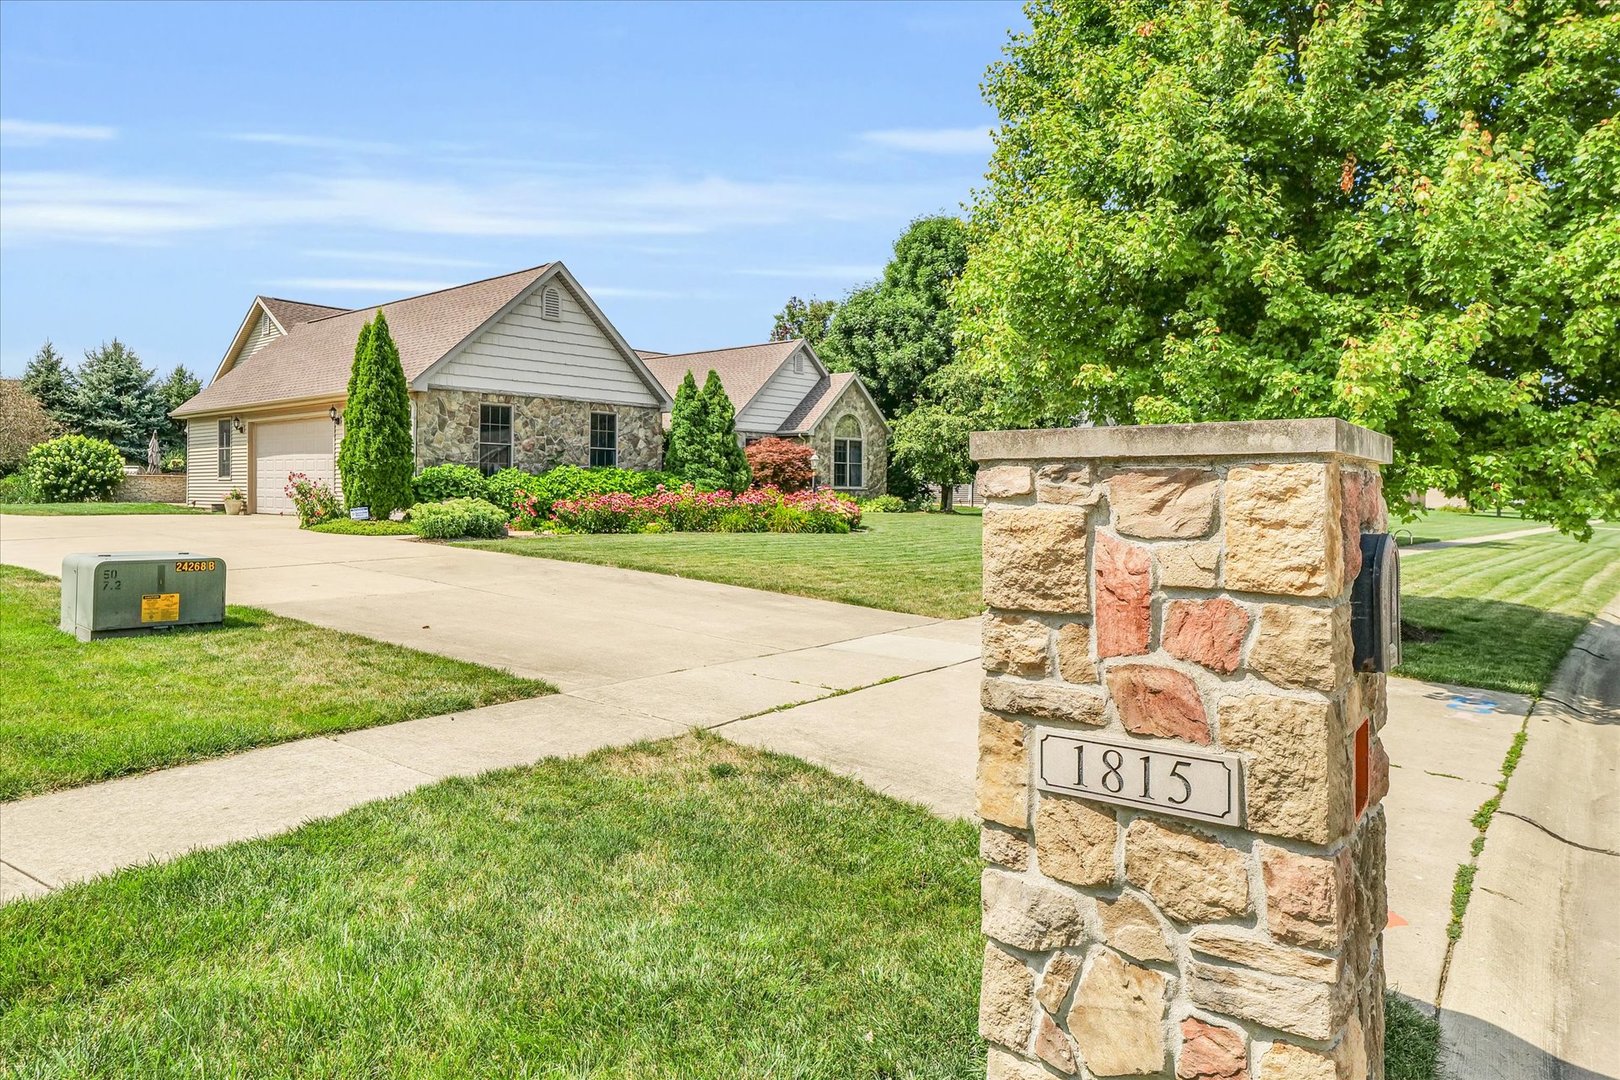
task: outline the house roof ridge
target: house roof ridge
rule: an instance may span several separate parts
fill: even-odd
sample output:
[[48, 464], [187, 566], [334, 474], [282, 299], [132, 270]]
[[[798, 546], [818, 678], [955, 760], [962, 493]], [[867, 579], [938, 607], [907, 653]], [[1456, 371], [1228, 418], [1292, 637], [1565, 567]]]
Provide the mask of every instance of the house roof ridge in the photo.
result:
[[[526, 274], [543, 272], [556, 264], [556, 259], [535, 266], [495, 275], [481, 279], [397, 298], [372, 305], [339, 310], [335, 310], [333, 314], [312, 320], [302, 325], [308, 325], [365, 310], [374, 310], [493, 282]], [[318, 307], [333, 307], [333, 305], [317, 304], [309, 304]], [[296, 301], [284, 301], [294, 303], [303, 303]]]
[[795, 338], [781, 341], [769, 341], [732, 346], [728, 346], [700, 349], [677, 353], [656, 353], [650, 358], [664, 360], [673, 360], [688, 356], [725, 352], [739, 351], [744, 349], [759, 348], [776, 345], [797, 345], [805, 342], [805, 338]]

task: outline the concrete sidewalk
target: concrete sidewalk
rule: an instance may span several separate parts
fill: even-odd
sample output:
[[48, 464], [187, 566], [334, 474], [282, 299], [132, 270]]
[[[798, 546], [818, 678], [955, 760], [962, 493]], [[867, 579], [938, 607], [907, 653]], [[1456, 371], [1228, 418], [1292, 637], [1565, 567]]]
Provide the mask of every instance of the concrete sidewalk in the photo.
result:
[[1554, 527], [1544, 526], [1478, 536], [1416, 544], [1400, 548], [1400, 555], [1404, 557], [1465, 546], [1477, 545], [1514, 539], [1522, 537], [1554, 532]]
[[1453, 955], [1440, 1010], [1447, 1069], [1458, 1080], [1579, 1080], [1620, 1075], [1620, 829], [1620, 599], [1610, 603], [1577, 642], [1530, 717], [1524, 752], [1487, 834], [1461, 936]]
[[[850, 717], [866, 716], [857, 688], [881, 682], [875, 691], [929, 678], [929, 673], [966, 668], [973, 674], [964, 700], [976, 701], [980, 624], [977, 619], [930, 624], [719, 665], [589, 687], [574, 692], [271, 746], [227, 757], [0, 805], [0, 901], [35, 895], [115, 870], [252, 837], [273, 834], [442, 779], [681, 734], [695, 727], [712, 727], [801, 702], [847, 703]], [[939, 756], [958, 769], [955, 782], [971, 794], [974, 711], [954, 739], [937, 745]]]

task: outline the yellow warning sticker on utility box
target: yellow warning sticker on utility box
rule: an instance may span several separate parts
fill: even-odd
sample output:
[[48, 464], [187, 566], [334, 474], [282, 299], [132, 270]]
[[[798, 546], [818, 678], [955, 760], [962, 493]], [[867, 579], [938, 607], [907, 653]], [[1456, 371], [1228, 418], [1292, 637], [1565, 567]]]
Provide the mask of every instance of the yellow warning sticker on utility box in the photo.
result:
[[179, 593], [164, 593], [162, 594], [143, 594], [141, 600], [141, 619], [142, 623], [177, 621], [180, 616]]

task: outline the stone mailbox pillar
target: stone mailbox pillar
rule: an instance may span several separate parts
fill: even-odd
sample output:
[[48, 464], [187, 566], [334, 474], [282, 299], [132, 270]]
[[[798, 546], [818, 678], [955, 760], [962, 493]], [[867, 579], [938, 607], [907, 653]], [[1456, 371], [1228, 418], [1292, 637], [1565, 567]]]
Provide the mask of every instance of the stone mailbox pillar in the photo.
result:
[[981, 433], [972, 440], [984, 510], [984, 666], [978, 776], [985, 948], [980, 1018], [992, 1080], [1169, 1075], [1184, 1080], [1357, 1080], [1383, 1077], [1384, 795], [1389, 767], [1378, 737], [1385, 714], [1384, 676], [1353, 670], [1350, 588], [1360, 568], [1360, 533], [1386, 528], [1378, 467], [1391, 459], [1389, 438], [1335, 419]]

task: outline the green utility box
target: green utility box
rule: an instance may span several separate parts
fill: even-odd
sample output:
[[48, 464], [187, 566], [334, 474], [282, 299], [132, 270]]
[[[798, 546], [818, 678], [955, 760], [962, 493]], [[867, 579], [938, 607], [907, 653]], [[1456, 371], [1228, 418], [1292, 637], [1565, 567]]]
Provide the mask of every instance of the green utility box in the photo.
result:
[[128, 553], [72, 554], [63, 559], [60, 629], [86, 642], [105, 637], [151, 632], [180, 626], [223, 623], [225, 603], [226, 565], [222, 559], [185, 552], [132, 552]]

